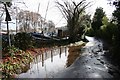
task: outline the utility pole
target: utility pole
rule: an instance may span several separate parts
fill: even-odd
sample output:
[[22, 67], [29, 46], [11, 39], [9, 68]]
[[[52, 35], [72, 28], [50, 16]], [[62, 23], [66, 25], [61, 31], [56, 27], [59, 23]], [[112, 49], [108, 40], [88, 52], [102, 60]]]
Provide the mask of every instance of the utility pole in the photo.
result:
[[[47, 5], [45, 16], [43, 23], [44, 21], [43, 25], [44, 24], [46, 19], [49, 6], [50, 0], [49, 1]], [[42, 29], [43, 34], [44, 34], [44, 30]], [[43, 28], [43, 27], [42, 26], [42, 28]]]
[[11, 46], [11, 43], [9, 30], [9, 25], [8, 21], [11, 21], [11, 18], [7, 8], [6, 4], [4, 3], [6, 14], [6, 19], [5, 20], [7, 24], [7, 29], [8, 41], [9, 46]]
[[44, 22], [46, 19], [46, 18], [49, 6], [50, 0], [47, 5], [45, 16]]
[[40, 3], [38, 5], [38, 9], [37, 13], [39, 13]]
[[16, 35], [18, 31], [17, 20], [17, 6], [16, 8]]

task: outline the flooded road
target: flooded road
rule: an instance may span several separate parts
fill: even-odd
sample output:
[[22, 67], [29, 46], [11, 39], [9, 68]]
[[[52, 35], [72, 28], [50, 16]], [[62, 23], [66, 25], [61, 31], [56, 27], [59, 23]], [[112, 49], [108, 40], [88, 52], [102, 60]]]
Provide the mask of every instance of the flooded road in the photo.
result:
[[94, 39], [96, 38], [88, 37], [86, 35], [86, 38], [89, 42], [83, 47], [82, 48], [78, 47], [76, 52], [73, 50], [74, 48], [66, 46], [56, 47], [50, 49], [44, 52], [43, 53], [43, 54], [37, 56], [31, 64], [30, 62], [30, 69], [25, 73], [20, 74], [18, 77], [21, 78], [112, 78], [120, 76], [120, 72], [118, 68], [110, 63], [104, 56], [107, 51], [103, 49], [103, 45], [102, 41], [98, 40]]
[[66, 64], [68, 53], [68, 48], [63, 46], [59, 47], [55, 47], [48, 50], [44, 52], [40, 55], [37, 56], [31, 64], [30, 62], [30, 69], [25, 73], [20, 74], [19, 77], [20, 78], [53, 78], [56, 73], [61, 71], [62, 70], [63, 70], [67, 67]]
[[35, 58], [33, 62], [30, 63], [30, 69], [27, 69], [29, 70], [25, 73], [20, 74], [18, 77], [21, 78], [54, 78], [55, 75], [59, 72], [63, 71], [71, 65], [73, 65], [71, 64], [75, 62], [74, 61], [78, 58], [80, 53], [80, 49], [74, 52], [68, 50], [72, 49], [67, 47], [69, 46], [59, 46], [61, 47], [56, 47], [50, 48], [50, 49], [45, 51], [40, 55], [39, 55]]

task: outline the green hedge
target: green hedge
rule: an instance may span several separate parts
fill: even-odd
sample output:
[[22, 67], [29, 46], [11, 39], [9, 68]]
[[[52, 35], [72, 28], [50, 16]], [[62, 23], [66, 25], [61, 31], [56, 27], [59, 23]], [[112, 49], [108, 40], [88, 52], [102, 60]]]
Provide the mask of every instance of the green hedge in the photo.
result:
[[32, 37], [29, 33], [21, 32], [23, 33], [17, 33], [14, 38], [15, 40], [14, 44], [15, 46], [16, 47], [20, 49], [25, 50], [29, 48], [33, 47], [34, 43], [34, 39]]

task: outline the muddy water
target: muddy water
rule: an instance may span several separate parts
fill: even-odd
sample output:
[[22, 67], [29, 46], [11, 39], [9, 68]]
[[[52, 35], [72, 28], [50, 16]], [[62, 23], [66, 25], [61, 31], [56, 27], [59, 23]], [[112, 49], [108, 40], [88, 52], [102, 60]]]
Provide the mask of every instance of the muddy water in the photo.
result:
[[34, 61], [30, 63], [30, 69], [25, 73], [20, 74], [18, 77], [21, 78], [54, 78], [54, 75], [59, 72], [62, 71], [71, 65], [72, 65], [72, 64], [76, 59], [79, 55], [78, 53], [80, 53], [79, 51], [75, 53], [73, 54], [75, 55], [70, 55], [73, 53], [69, 52], [69, 48], [66, 46], [60, 46], [62, 47], [57, 47], [51, 48], [48, 50], [44, 52], [40, 55], [37, 56], [34, 60]]

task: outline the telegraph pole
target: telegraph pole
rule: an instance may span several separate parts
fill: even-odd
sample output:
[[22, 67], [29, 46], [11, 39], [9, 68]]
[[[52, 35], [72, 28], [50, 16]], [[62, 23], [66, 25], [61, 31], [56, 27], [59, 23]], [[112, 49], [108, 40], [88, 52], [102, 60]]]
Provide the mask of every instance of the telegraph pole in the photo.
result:
[[9, 46], [11, 46], [11, 43], [9, 30], [9, 25], [8, 21], [11, 21], [11, 18], [7, 8], [6, 4], [4, 3], [6, 14], [6, 19], [5, 20], [7, 25], [7, 29], [8, 41]]

